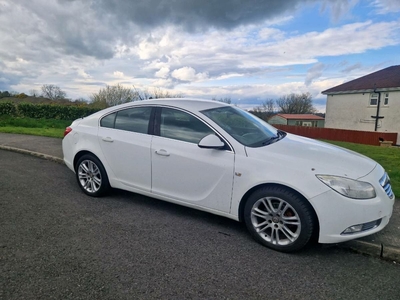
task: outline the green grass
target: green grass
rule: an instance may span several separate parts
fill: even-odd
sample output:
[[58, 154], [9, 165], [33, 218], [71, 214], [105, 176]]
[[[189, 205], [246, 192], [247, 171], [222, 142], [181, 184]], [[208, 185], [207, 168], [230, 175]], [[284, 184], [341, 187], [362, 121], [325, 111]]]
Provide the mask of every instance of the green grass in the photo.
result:
[[19, 118], [7, 116], [3, 115], [4, 116], [0, 116], [0, 132], [9, 133], [24, 134], [44, 136], [62, 138], [65, 128], [72, 123], [72, 121], [66, 120], [39, 119], [25, 118]]
[[0, 127], [0, 132], [7, 133], [21, 134], [32, 135], [43, 136], [59, 138], [63, 138], [63, 134], [65, 129], [51, 128], [34, 128], [14, 127]]
[[372, 146], [366, 145], [334, 141], [328, 141], [326, 140], [324, 141], [341, 147], [349, 149], [364, 155], [376, 161], [383, 166], [389, 175], [391, 179], [391, 183], [393, 191], [398, 198], [400, 195], [400, 147], [392, 147], [388, 148], [376, 146]]

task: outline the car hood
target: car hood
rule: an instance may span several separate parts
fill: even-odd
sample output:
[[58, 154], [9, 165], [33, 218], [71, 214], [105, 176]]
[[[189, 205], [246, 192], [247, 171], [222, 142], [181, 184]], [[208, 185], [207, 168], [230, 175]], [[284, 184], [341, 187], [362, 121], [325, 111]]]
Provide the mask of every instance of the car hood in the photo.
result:
[[254, 148], [246, 147], [246, 152], [249, 157], [262, 160], [269, 159], [273, 160], [278, 164], [284, 164], [294, 169], [300, 169], [304, 171], [312, 170], [316, 174], [323, 174], [340, 176], [357, 179], [366, 175], [372, 171], [378, 163], [360, 154], [334, 145], [303, 137], [291, 134], [287, 134], [284, 138], [272, 144], [258, 148]]

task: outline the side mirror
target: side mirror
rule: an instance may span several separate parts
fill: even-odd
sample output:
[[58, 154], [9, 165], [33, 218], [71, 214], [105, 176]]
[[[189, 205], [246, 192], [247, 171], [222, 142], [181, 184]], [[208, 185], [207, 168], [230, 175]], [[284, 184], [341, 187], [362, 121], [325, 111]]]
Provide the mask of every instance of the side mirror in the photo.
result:
[[200, 148], [215, 149], [222, 149], [225, 145], [220, 139], [220, 138], [213, 134], [210, 134], [201, 139], [198, 145]]

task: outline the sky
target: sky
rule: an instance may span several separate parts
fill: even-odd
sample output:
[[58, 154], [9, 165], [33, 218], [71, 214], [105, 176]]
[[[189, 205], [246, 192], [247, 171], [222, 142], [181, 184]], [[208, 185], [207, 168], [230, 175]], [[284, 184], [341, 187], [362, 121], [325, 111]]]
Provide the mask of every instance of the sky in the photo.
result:
[[400, 0], [394, 0], [200, 0], [0, 0], [0, 90], [30, 93], [34, 90], [40, 91], [43, 84], [55, 84], [67, 93], [67, 97], [73, 100], [80, 98], [89, 99], [91, 95], [108, 85], [122, 84], [127, 87], [146, 88], [160, 88], [186, 97], [208, 99], [230, 98], [232, 103], [247, 109], [260, 106], [264, 101], [292, 93], [311, 92], [316, 109], [324, 113], [326, 98], [321, 92], [337, 85], [387, 67], [400, 64]]

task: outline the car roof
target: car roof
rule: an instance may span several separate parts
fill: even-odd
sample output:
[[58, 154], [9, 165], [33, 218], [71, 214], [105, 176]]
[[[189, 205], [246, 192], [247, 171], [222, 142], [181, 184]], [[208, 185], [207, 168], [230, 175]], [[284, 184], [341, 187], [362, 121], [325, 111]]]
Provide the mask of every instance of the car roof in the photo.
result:
[[130, 102], [110, 107], [99, 111], [91, 115], [84, 118], [89, 121], [89, 119], [95, 119], [100, 118], [105, 115], [122, 109], [127, 108], [138, 106], [143, 106], [147, 105], [152, 106], [167, 106], [179, 108], [190, 111], [194, 112], [198, 112], [203, 110], [221, 107], [226, 107], [231, 105], [222, 102], [211, 100], [198, 99], [186, 98], [162, 98], [158, 99], [153, 99], [145, 100]]
[[196, 111], [200, 111], [206, 109], [214, 108], [218, 107], [227, 106], [227, 104], [216, 101], [210, 100], [199, 99], [189, 98], [161, 98], [159, 99], [153, 99], [131, 102], [123, 105], [129, 106], [144, 105], [154, 105], [171, 106], [178, 107], [184, 109]]

